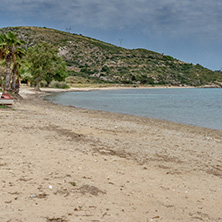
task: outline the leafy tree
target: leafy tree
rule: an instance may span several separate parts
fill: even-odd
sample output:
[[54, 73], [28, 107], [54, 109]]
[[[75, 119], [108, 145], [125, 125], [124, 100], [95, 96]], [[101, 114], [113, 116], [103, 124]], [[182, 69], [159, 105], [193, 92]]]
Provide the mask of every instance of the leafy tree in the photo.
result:
[[52, 80], [64, 81], [67, 76], [66, 65], [62, 58], [58, 56], [58, 49], [51, 45], [46, 43], [41, 43], [43, 44], [39, 44], [32, 48], [29, 48], [28, 51], [27, 56], [27, 60], [30, 64], [29, 70], [31, 73], [33, 82], [34, 82], [36, 86], [36, 90], [39, 90], [40, 84], [42, 80], [46, 80], [48, 86]]
[[20, 65], [19, 74], [22, 80], [25, 82], [31, 81], [31, 77], [32, 77], [30, 70], [30, 66], [31, 66], [29, 62], [27, 61], [26, 57], [22, 57], [24, 58], [20, 61]]

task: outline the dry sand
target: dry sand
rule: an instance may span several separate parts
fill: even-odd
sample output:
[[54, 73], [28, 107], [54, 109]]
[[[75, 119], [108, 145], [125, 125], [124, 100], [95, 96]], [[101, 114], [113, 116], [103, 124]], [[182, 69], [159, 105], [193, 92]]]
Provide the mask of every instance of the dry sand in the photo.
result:
[[41, 99], [29, 90], [23, 90], [23, 95], [26, 99], [16, 101], [12, 108], [0, 109], [0, 222], [76, 222], [80, 221], [101, 222], [139, 222], [162, 221], [166, 222], [183, 221], [222, 221], [222, 131], [207, 129], [168, 122], [126, 115], [80, 109], [55, 105]]

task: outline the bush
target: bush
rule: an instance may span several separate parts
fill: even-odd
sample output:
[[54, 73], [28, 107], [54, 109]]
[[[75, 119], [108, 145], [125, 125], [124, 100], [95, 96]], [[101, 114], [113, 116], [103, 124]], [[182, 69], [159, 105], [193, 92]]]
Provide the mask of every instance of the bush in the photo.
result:
[[129, 71], [127, 67], [120, 67], [119, 69], [118, 67], [118, 72], [119, 70], [120, 74], [124, 74], [129, 73]]
[[166, 61], [169, 60], [174, 60], [174, 58], [170, 56], [164, 56], [164, 58]]
[[73, 71], [69, 71], [68, 74], [68, 76], [78, 76], [80, 74], [77, 72]]
[[141, 75], [136, 77], [136, 81], [138, 81], [142, 84], [152, 84], [150, 85], [154, 84], [154, 79], [151, 77], [149, 77], [145, 75]]
[[110, 69], [109, 71], [109, 67], [107, 67], [106, 65], [102, 67], [101, 72], [104, 72], [109, 73]]
[[84, 67], [85, 68], [81, 68], [80, 72], [82, 73], [89, 74], [89, 75], [94, 73], [91, 71], [91, 70]]
[[54, 88], [67, 89], [71, 87], [65, 82], [53, 81], [52, 81], [49, 86], [49, 87]]
[[43, 87], [47, 87], [47, 82], [45, 81], [41, 81], [40, 86]]

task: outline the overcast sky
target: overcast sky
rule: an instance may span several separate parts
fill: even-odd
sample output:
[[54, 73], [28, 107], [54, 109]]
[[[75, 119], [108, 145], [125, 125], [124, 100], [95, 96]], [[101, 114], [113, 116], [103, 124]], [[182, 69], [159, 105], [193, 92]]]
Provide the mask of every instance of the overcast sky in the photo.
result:
[[0, 0], [0, 27], [17, 26], [34, 26], [54, 28], [65, 31], [70, 27], [72, 33], [82, 34], [91, 37], [120, 46], [127, 48], [144, 48], [169, 55], [186, 62], [197, 64], [198, 63], [213, 70], [222, 69], [222, 0]]

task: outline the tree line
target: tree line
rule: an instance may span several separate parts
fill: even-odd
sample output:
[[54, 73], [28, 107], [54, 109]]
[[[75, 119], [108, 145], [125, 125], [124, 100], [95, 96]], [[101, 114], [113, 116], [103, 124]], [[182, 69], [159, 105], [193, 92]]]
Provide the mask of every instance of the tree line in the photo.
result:
[[43, 80], [45, 81], [47, 86], [49, 85], [52, 80], [64, 81], [67, 76], [66, 64], [63, 60], [58, 54], [59, 50], [50, 44], [46, 43], [37, 44], [36, 46], [27, 48], [26, 42], [18, 38], [16, 34], [12, 32], [8, 32], [7, 34], [1, 34], [0, 37], [0, 82], [3, 92], [15, 95], [19, 94], [20, 80], [21, 78], [30, 81], [35, 87], [35, 89], [39, 90], [40, 84]]

